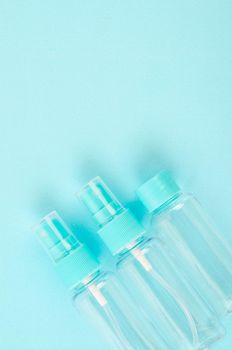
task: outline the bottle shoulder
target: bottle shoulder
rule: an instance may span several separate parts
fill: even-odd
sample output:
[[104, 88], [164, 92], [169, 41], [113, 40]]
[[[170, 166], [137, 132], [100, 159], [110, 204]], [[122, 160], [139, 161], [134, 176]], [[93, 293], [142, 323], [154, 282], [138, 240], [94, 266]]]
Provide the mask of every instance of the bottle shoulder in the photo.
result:
[[131, 244], [131, 248], [128, 248], [119, 255], [118, 256], [116, 263], [116, 269], [119, 270], [123, 269], [126, 266], [136, 263], [137, 260], [136, 259], [133, 253], [133, 250], [139, 250], [143, 251], [153, 244], [153, 238], [147, 235], [144, 235], [140, 237], [132, 243]]
[[101, 284], [105, 284], [106, 282], [110, 277], [111, 274], [112, 273], [99, 270], [93, 275], [88, 277], [76, 286], [72, 291], [72, 295], [73, 299], [76, 299], [78, 297], [83, 296], [90, 293], [89, 291], [89, 287], [93, 285], [99, 286]]
[[170, 201], [166, 203], [157, 210], [154, 211], [151, 215], [152, 217], [163, 216], [167, 213], [171, 212], [172, 211], [178, 211], [182, 209], [182, 208], [186, 206], [190, 203], [197, 202], [197, 200], [192, 193], [181, 193], [179, 196]]

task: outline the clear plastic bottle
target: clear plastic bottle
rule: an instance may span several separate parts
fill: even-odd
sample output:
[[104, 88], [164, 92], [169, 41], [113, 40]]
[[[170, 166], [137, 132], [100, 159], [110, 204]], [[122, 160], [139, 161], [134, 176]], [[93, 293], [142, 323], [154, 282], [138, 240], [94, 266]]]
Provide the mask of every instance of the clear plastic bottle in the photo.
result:
[[107, 349], [114, 350], [169, 350], [172, 338], [165, 334], [165, 328], [160, 331], [155, 329], [153, 325], [149, 323], [136, 305], [132, 303], [130, 297], [127, 293], [124, 287], [114, 275], [105, 273], [100, 270], [99, 263], [87, 247], [79, 242], [65, 223], [55, 211], [44, 217], [36, 229], [36, 233], [54, 263], [56, 269], [63, 281], [72, 292], [74, 303], [83, 319], [92, 327], [96, 330]]
[[[186, 285], [182, 283], [182, 279], [175, 267], [167, 261], [165, 252], [163, 252], [160, 242], [153, 239], [146, 238], [144, 229], [138, 222], [129, 210], [124, 208], [101, 179], [98, 177], [88, 183], [79, 194], [80, 198], [90, 211], [101, 228], [97, 231], [113, 255], [117, 257], [117, 276], [121, 284], [126, 288], [131, 299], [140, 311], [144, 318], [158, 330], [161, 335], [166, 335], [169, 349], [204, 349], [210, 344], [221, 338], [224, 333], [223, 329], [212, 311], [202, 299], [200, 295], [189, 289]], [[171, 275], [175, 281], [175, 285], [169, 282], [166, 276]], [[176, 285], [182, 287], [184, 292], [181, 293], [177, 292]], [[181, 295], [188, 296], [185, 300]]]
[[[175, 265], [176, 269], [180, 275], [184, 284], [190, 289], [201, 296], [217, 313], [219, 317], [232, 311], [232, 249], [214, 227], [209, 217], [196, 199], [190, 194], [184, 194], [167, 171], [162, 171], [155, 176], [140, 187], [137, 192], [140, 199], [150, 213], [150, 219], [149, 229], [153, 235], [162, 247], [163, 252], [171, 265]], [[178, 288], [176, 281], [170, 276], [174, 287]]]

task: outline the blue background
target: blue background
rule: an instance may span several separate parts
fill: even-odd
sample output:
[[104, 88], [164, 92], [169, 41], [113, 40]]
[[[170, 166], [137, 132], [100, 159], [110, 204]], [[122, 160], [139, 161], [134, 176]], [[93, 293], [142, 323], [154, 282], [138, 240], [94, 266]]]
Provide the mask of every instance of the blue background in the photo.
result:
[[[82, 323], [71, 304], [65, 288], [54, 273], [49, 260], [33, 236], [31, 228], [45, 214], [56, 208], [82, 239], [86, 236], [89, 242], [97, 236], [86, 235], [86, 229], [94, 229], [91, 219], [72, 194], [94, 175], [102, 175], [123, 202], [133, 202], [135, 188], [162, 166], [171, 169], [186, 190], [194, 192], [211, 214], [226, 238], [232, 243], [231, 229], [232, 167], [232, 101], [231, 97], [232, 77], [232, 1], [177, 1], [125, 1], [121, 0], [59, 1], [0, 0], [0, 138], [1, 142], [0, 155], [1, 236], [0, 253], [0, 348], [4, 350], [46, 350], [103, 349]], [[230, 350], [232, 339], [232, 321], [227, 319], [227, 337], [215, 346], [215, 350]]]

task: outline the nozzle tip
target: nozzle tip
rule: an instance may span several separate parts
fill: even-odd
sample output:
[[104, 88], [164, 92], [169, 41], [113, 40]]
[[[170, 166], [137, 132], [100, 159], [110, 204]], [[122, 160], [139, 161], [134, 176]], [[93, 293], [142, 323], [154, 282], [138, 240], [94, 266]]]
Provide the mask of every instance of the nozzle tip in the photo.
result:
[[80, 243], [69, 228], [55, 210], [44, 217], [40, 222], [35, 228], [35, 232], [39, 239], [42, 244], [50, 256], [55, 262], [59, 260], [70, 253], [74, 249], [81, 245]]
[[100, 226], [106, 222], [111, 218], [115, 216], [123, 207], [121, 203], [120, 203], [101, 178], [98, 176], [93, 179], [79, 192], [78, 196], [83, 203], [94, 217]]

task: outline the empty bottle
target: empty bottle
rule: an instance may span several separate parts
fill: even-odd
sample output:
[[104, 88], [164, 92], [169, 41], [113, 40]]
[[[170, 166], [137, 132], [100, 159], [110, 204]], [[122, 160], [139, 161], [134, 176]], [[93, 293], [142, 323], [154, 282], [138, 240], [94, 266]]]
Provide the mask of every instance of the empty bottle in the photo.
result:
[[[158, 241], [146, 237], [144, 229], [138, 222], [129, 210], [122, 206], [121, 204], [101, 179], [98, 177], [88, 183], [79, 194], [80, 198], [92, 214], [99, 226], [98, 232], [101, 237], [113, 255], [117, 257], [117, 277], [127, 290], [131, 298], [137, 307], [144, 316], [161, 334], [166, 335], [169, 349], [203, 349], [218, 339], [223, 335], [223, 330], [211, 309], [207, 306], [198, 294], [188, 289], [188, 286], [183, 285], [181, 277], [174, 267], [166, 261], [166, 257], [163, 257], [163, 251]], [[185, 293], [189, 292], [192, 297], [184, 300], [175, 288], [176, 285], [184, 288]], [[175, 278], [175, 286], [170, 283], [166, 277], [166, 272]]]
[[[169, 172], [162, 171], [155, 176], [140, 187], [137, 192], [140, 199], [150, 214], [150, 221], [149, 226], [152, 233], [162, 247], [163, 253], [171, 265], [174, 265], [181, 277], [182, 281], [188, 288], [201, 296], [217, 313], [219, 317], [232, 311], [232, 250], [214, 227], [209, 218], [197, 200], [190, 194], [184, 194], [171, 176]], [[173, 276], [169, 275], [174, 287], [178, 288], [177, 283]]]
[[80, 243], [65, 223], [55, 211], [44, 217], [36, 229], [36, 233], [44, 247], [53, 261], [56, 270], [66, 285], [72, 291], [74, 303], [82, 317], [99, 333], [104, 341], [106, 348], [114, 350], [150, 350], [157, 349], [166, 350], [170, 349], [165, 338], [165, 334], [160, 334], [143, 316], [139, 309], [131, 301], [129, 296], [124, 288], [113, 274], [107, 274], [101, 271], [97, 260], [86, 245]]

